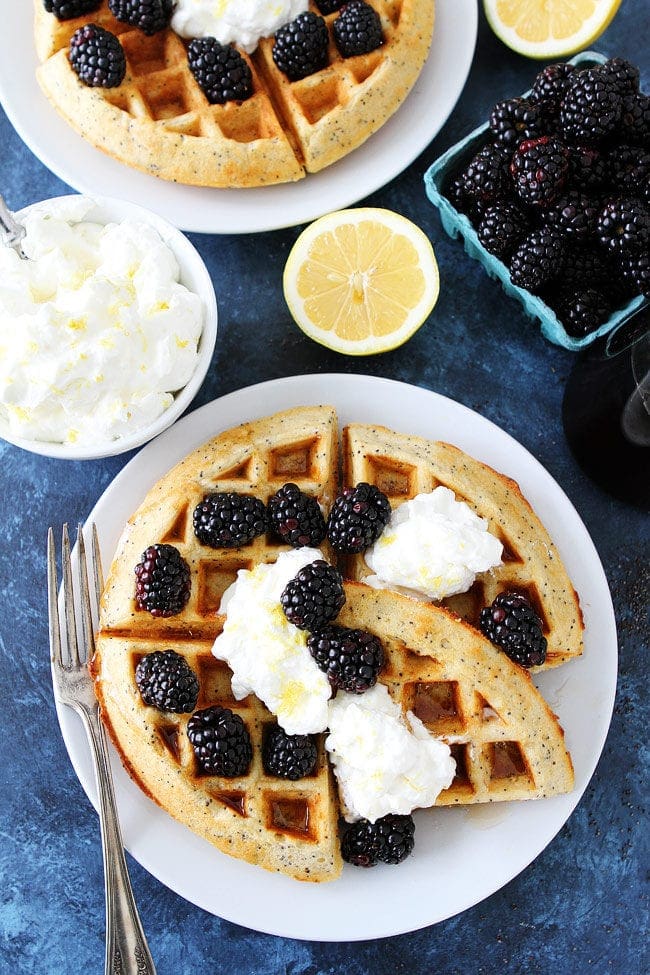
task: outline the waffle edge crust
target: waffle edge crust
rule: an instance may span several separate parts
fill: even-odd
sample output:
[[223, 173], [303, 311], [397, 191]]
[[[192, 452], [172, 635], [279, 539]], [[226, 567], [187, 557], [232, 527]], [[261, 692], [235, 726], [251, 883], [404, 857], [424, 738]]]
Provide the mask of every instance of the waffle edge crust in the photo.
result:
[[[211, 647], [224, 622], [217, 612], [221, 595], [239, 569], [274, 560], [286, 546], [267, 535], [240, 549], [207, 549], [192, 534], [192, 511], [206, 490], [247, 491], [265, 500], [289, 479], [311, 494], [328, 510], [336, 493], [339, 469], [337, 416], [331, 407], [298, 407], [227, 431], [192, 452], [150, 490], [122, 533], [103, 594], [96, 654], [91, 667], [104, 720], [128, 772], [146, 793], [166, 811], [223, 852], [296, 879], [317, 882], [335, 879], [342, 869], [338, 832], [339, 804], [322, 737], [318, 736], [318, 763], [313, 773], [294, 783], [265, 774], [260, 749], [273, 717], [253, 694], [239, 702], [232, 697], [229, 668], [211, 655]], [[449, 609], [369, 587], [360, 582], [346, 582], [347, 601], [337, 620], [345, 626], [365, 628], [383, 639], [387, 658], [380, 679], [404, 710], [413, 710], [433, 733], [448, 739], [457, 763], [455, 782], [438, 797], [437, 806], [540, 797], [571, 791], [574, 775], [561, 728], [527, 673]], [[143, 703], [133, 676], [142, 654], [169, 648], [183, 655], [200, 680], [199, 709], [218, 704], [238, 712], [250, 730], [254, 757], [248, 774], [233, 780], [205, 774], [197, 767], [186, 732], [189, 716], [161, 712]], [[134, 605], [134, 568], [145, 548], [156, 541], [175, 545], [191, 567], [192, 593], [184, 610], [175, 617], [155, 619]]]
[[[295, 181], [325, 168], [358, 147], [396, 111], [413, 86], [427, 57], [433, 33], [435, 0], [371, 0], [381, 20], [385, 44], [369, 54], [342, 59], [330, 37], [329, 66], [299, 81], [290, 82], [272, 61], [273, 39], [263, 39], [251, 56], [242, 53], [252, 69], [254, 90], [251, 99], [211, 106], [187, 67], [186, 43], [169, 28], [150, 37], [113, 18], [106, 0], [92, 16], [60, 22], [44, 10], [42, 0], [34, 0], [38, 83], [51, 103], [74, 129], [97, 148], [129, 166], [170, 181], [208, 187], [252, 187]], [[74, 30], [91, 21], [118, 35], [126, 53], [127, 71], [121, 86], [108, 90], [83, 86], [70, 66], [67, 47]], [[336, 15], [325, 17], [329, 25]]]

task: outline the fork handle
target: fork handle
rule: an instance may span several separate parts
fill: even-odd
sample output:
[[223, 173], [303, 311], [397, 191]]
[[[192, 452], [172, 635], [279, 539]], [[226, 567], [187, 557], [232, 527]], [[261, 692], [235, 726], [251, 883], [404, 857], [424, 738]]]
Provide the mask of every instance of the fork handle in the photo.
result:
[[116, 807], [104, 727], [99, 716], [99, 706], [88, 709], [84, 707], [79, 709], [87, 734], [94, 758], [99, 800], [99, 811], [104, 865], [106, 908], [106, 944], [105, 975], [156, 975], [155, 968], [138, 914], [129, 877]]

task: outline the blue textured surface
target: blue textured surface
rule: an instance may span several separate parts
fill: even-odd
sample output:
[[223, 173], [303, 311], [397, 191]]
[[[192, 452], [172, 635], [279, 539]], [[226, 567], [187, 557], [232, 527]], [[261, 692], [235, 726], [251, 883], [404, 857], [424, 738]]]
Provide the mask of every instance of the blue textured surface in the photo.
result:
[[[252, 382], [308, 372], [365, 372], [412, 382], [448, 395], [487, 416], [524, 444], [560, 482], [590, 530], [611, 585], [620, 637], [620, 677], [613, 724], [597, 772], [569, 822], [539, 858], [505, 888], [462, 915], [431, 928], [387, 940], [346, 945], [301, 942], [264, 936], [212, 917], [178, 898], [130, 860], [137, 900], [160, 975], [213, 972], [259, 975], [390, 975], [513, 973], [646, 973], [650, 968], [648, 951], [646, 787], [647, 741], [647, 661], [648, 521], [640, 510], [616, 501], [586, 479], [567, 448], [560, 419], [561, 396], [574, 355], [546, 342], [523, 312], [441, 228], [437, 212], [424, 197], [423, 174], [436, 157], [482, 121], [495, 101], [528, 88], [538, 66], [510, 52], [495, 39], [482, 16], [477, 54], [466, 89], [444, 130], [409, 170], [367, 201], [411, 216], [433, 239], [441, 270], [442, 294], [430, 322], [403, 348], [378, 358], [347, 359], [310, 342], [292, 325], [282, 297], [281, 270], [299, 228], [252, 237], [192, 237], [211, 269], [220, 303], [220, 334], [213, 368], [195, 405]], [[0, 799], [0, 973], [100, 973], [103, 969], [104, 910], [102, 870], [97, 819], [72, 770], [59, 731], [51, 697], [47, 647], [44, 543], [47, 525], [81, 520], [129, 457], [81, 463], [48, 460], [0, 445], [0, 481], [4, 512], [0, 559], [4, 596], [0, 656], [3, 693]], [[0, 112], [0, 186], [10, 206], [18, 209], [26, 199], [59, 195], [69, 189], [33, 158]], [[608, 55], [621, 54], [641, 65], [645, 90], [650, 88], [647, 57], [647, 0], [626, 0], [612, 25], [594, 47]]]

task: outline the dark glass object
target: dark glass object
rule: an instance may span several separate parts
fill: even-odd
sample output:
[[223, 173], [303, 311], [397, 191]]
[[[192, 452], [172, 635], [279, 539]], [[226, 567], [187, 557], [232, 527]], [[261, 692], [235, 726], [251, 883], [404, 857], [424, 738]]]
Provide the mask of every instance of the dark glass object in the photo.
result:
[[564, 430], [570, 447], [577, 461], [588, 476], [612, 496], [650, 511], [650, 308], [644, 307], [641, 311], [603, 339], [597, 341], [578, 358], [570, 374], [564, 396], [562, 411]]

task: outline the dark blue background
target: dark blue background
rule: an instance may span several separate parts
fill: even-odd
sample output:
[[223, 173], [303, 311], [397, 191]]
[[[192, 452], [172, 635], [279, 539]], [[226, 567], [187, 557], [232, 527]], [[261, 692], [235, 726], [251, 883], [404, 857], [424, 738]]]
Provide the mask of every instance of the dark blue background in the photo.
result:
[[[232, 972], [238, 975], [390, 975], [512, 973], [646, 973], [650, 968], [647, 944], [647, 821], [644, 816], [647, 739], [646, 676], [647, 665], [648, 519], [641, 511], [611, 498], [586, 478], [567, 449], [560, 418], [561, 397], [574, 355], [545, 342], [517, 305], [443, 234], [436, 212], [425, 200], [422, 177], [429, 163], [483, 119], [495, 101], [528, 88], [539, 66], [507, 50], [491, 33], [481, 13], [478, 47], [469, 81], [452, 117], [426, 151], [405, 173], [367, 201], [409, 215], [432, 237], [441, 270], [441, 296], [431, 320], [403, 348], [380, 357], [353, 359], [331, 353], [303, 337], [291, 321], [282, 297], [281, 270], [300, 228], [254, 236], [192, 237], [210, 268], [220, 302], [219, 338], [213, 367], [194, 405], [258, 381], [309, 372], [359, 372], [390, 377], [434, 389], [488, 416], [526, 446], [555, 477], [576, 506], [596, 544], [611, 587], [620, 638], [620, 676], [613, 723], [597, 772], [572, 818], [542, 855], [504, 889], [460, 916], [421, 931], [381, 941], [340, 945], [298, 942], [261, 935], [210, 916], [168, 891], [130, 859], [132, 881], [159, 975]], [[0, 551], [4, 597], [0, 657], [2, 680], [0, 818], [0, 972], [87, 973], [103, 971], [104, 915], [102, 867], [97, 819], [73, 772], [60, 736], [52, 701], [48, 662], [44, 552], [47, 525], [83, 520], [129, 455], [98, 462], [61, 462], [38, 457], [3, 443], [0, 447], [0, 490], [3, 512]], [[0, 111], [0, 187], [11, 208], [69, 191], [37, 161]], [[641, 66], [643, 87], [648, 91], [648, 0], [624, 0], [615, 21], [594, 46], [608, 56], [623, 55]]]

